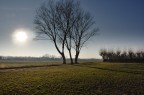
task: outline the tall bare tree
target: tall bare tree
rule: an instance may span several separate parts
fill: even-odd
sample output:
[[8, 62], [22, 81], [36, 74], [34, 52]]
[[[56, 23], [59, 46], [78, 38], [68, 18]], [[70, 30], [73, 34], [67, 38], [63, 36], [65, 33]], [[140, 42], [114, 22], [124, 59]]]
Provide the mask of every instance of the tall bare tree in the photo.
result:
[[49, 40], [53, 42], [55, 47], [61, 56], [62, 56], [63, 60], [63, 64], [66, 64], [66, 60], [64, 51], [64, 47], [67, 34], [65, 31], [61, 31], [60, 27], [64, 25], [61, 25], [61, 22], [63, 22], [61, 18], [61, 17], [63, 14], [63, 9], [61, 7], [63, 6], [59, 6], [60, 2], [55, 2], [51, 0], [51, 2], [50, 0], [47, 4], [43, 4], [36, 12], [36, 15], [34, 21], [35, 26], [36, 24], [36, 29], [38, 30], [37, 35], [39, 35], [35, 38], [39, 39], [37, 40], [45, 38], [49, 38]]
[[84, 46], [85, 44], [88, 40], [96, 35], [99, 29], [95, 27], [95, 22], [93, 18], [90, 13], [84, 11], [80, 8], [79, 8], [76, 14], [77, 21], [76, 22], [73, 29], [74, 29], [72, 34], [72, 38], [74, 42], [75, 56], [75, 61], [76, 65], [78, 62], [78, 58], [81, 50]]
[[78, 2], [74, 2], [74, 0], [61, 0], [61, 1], [58, 5], [59, 8], [61, 8], [57, 11], [60, 11], [58, 15], [59, 15], [58, 17], [60, 18], [57, 18], [62, 20], [58, 20], [58, 23], [59, 31], [63, 31], [62, 32], [61, 36], [62, 34], [65, 38], [64, 39], [60, 37], [60, 41], [64, 41], [65, 39], [65, 45], [69, 53], [70, 58], [71, 62], [71, 64], [73, 64], [72, 53], [71, 54], [72, 46], [72, 41], [71, 37], [72, 39], [72, 34], [74, 26], [77, 20], [76, 16], [75, 16], [77, 9], [79, 5], [79, 4]]

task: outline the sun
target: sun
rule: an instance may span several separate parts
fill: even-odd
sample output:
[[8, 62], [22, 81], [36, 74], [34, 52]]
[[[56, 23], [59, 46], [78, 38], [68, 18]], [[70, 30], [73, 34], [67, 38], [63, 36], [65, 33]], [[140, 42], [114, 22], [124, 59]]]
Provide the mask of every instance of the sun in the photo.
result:
[[16, 37], [17, 41], [21, 42], [25, 42], [27, 40], [27, 36], [26, 32], [20, 31], [16, 34]]
[[23, 43], [21, 42], [27, 42], [25, 41], [29, 38], [28, 37], [27, 33], [23, 30], [17, 30], [14, 35], [16, 41]]

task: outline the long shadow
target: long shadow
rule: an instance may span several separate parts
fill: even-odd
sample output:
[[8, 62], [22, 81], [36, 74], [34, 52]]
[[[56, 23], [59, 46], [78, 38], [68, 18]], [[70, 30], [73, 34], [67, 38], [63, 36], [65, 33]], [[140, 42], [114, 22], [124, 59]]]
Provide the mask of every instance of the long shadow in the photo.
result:
[[16, 67], [12, 67], [0, 68], [0, 70], [4, 70], [13, 69], [21, 69], [34, 68], [46, 67], [57, 66], [61, 66], [61, 64], [55, 64], [51, 65], [47, 65], [37, 66], [24, 66]]
[[80, 65], [73, 65], [75, 66], [84, 67], [97, 69], [102, 70], [108, 71], [121, 72], [125, 73], [134, 74], [144, 75], [144, 73], [142, 73], [135, 71], [137, 72], [132, 71], [128, 71], [120, 70], [116, 70], [107, 68], [95, 67], [88, 66]]

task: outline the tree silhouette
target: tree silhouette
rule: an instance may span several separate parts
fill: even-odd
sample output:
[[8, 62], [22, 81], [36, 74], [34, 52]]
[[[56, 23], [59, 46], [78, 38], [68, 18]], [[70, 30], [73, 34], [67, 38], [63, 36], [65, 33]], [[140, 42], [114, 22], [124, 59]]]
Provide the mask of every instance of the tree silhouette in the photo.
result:
[[66, 64], [65, 51], [65, 46], [69, 53], [71, 61], [71, 64], [73, 64], [72, 51], [71, 53], [72, 47], [75, 51], [75, 63], [78, 63], [78, 57], [82, 48], [87, 41], [92, 37], [95, 35], [98, 30], [98, 29], [94, 27], [95, 23], [93, 20], [93, 18], [90, 14], [90, 13], [83, 11], [80, 7], [80, 3], [73, 0], [63, 0], [55, 1], [55, 2], [51, 0], [46, 4], [41, 5], [41, 7], [37, 10], [35, 19], [34, 20], [34, 24], [36, 25], [36, 29], [38, 30], [37, 34], [38, 34], [36, 38], [39, 39], [45, 39], [49, 38], [54, 44], [57, 50], [62, 57], [63, 59], [63, 64]]
[[74, 43], [75, 55], [75, 63], [78, 63], [78, 58], [81, 50], [84, 46], [87, 41], [94, 36], [95, 36], [98, 30], [99, 29], [95, 27], [95, 20], [94, 22], [93, 18], [90, 13], [84, 11], [80, 9], [79, 9], [76, 14], [77, 21], [76, 22], [74, 26], [74, 30], [72, 34], [72, 39]]
[[52, 0], [50, 1], [46, 4], [42, 4], [40, 8], [36, 11], [36, 15], [34, 21], [35, 26], [36, 24], [36, 29], [39, 31], [37, 32], [38, 36], [36, 38], [38, 39], [49, 38], [49, 40], [50, 40], [54, 43], [55, 47], [61, 56], [62, 56], [63, 60], [63, 64], [66, 64], [66, 60], [64, 51], [66, 38], [68, 33], [65, 30], [61, 31], [61, 27], [65, 27], [64, 24], [60, 24], [66, 19], [64, 19], [63, 10], [62, 6], [60, 6], [58, 5], [62, 3], [60, 1], [58, 2], [53, 2]]

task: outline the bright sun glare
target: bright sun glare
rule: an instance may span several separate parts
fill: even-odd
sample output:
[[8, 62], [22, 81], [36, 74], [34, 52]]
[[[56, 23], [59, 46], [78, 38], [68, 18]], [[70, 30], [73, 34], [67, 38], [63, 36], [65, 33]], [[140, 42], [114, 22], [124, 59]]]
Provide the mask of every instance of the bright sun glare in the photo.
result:
[[15, 37], [16, 41], [21, 42], [25, 42], [26, 41], [28, 37], [26, 32], [21, 30], [17, 30], [15, 33]]

